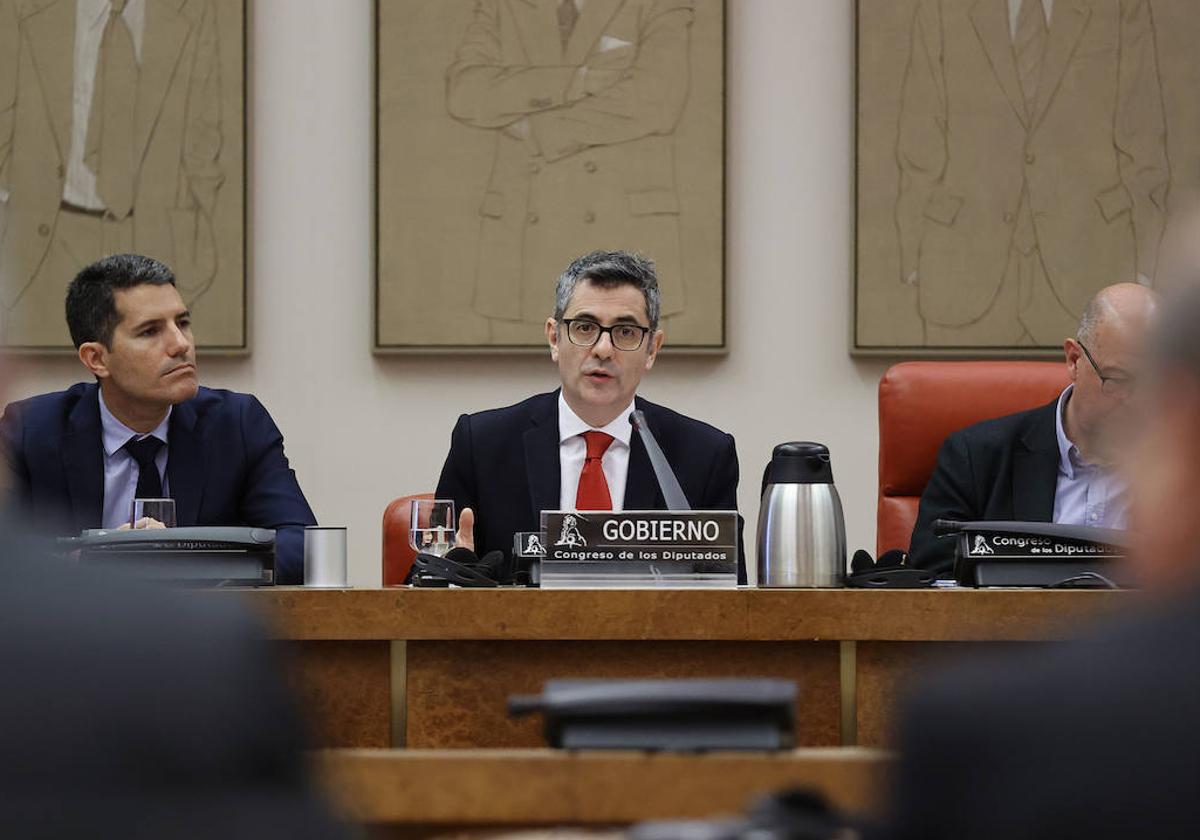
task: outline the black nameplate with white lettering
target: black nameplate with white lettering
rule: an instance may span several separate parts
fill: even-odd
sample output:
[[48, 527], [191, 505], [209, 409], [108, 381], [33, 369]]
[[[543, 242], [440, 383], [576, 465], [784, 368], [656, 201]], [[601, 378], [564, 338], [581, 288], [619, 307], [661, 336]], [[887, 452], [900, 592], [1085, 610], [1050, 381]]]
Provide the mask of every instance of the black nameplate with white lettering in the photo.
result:
[[547, 585], [547, 575], [563, 574], [577, 584], [587, 585], [605, 578], [630, 578], [686, 585], [711, 585], [727, 577], [736, 581], [738, 558], [738, 517], [735, 511], [649, 511], [593, 512], [548, 511], [541, 513], [545, 555], [541, 565], [543, 585]]
[[1058, 558], [1062, 559], [1081, 558], [1117, 558], [1126, 553], [1121, 548], [1094, 541], [1032, 534], [998, 533], [964, 530], [961, 539], [960, 553], [966, 557], [985, 559], [1008, 558]]

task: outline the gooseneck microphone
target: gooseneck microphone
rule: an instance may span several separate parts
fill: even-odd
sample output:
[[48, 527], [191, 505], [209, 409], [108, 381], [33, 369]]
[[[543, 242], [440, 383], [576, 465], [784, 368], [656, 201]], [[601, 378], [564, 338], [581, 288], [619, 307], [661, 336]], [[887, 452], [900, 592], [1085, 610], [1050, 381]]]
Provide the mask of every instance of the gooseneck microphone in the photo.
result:
[[690, 511], [692, 508], [657, 441], [649, 429], [642, 411], [635, 409], [629, 416], [630, 423], [638, 432], [645, 446], [668, 510], [677, 511]]

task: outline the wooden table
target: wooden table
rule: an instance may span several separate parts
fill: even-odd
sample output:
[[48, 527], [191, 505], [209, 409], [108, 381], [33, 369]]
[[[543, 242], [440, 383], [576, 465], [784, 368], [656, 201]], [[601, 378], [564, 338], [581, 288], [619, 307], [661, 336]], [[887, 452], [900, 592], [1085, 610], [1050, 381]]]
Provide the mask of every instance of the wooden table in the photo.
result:
[[1096, 616], [1138, 596], [1125, 592], [1021, 590], [488, 590], [310, 590], [280, 587], [239, 593], [269, 616], [274, 634], [294, 652], [292, 674], [304, 707], [312, 718], [320, 747], [525, 748], [544, 745], [537, 719], [508, 720], [504, 703], [510, 694], [540, 692], [543, 681], [556, 677], [766, 676], [793, 679], [799, 683], [798, 740], [802, 746], [889, 745], [890, 723], [903, 683], [924, 665], [950, 655], [1002, 644], [1067, 638]]
[[830, 748], [778, 753], [724, 753], [692, 755], [609, 752], [574, 753], [548, 750], [331, 750], [314, 754], [316, 774], [338, 812], [347, 820], [373, 827], [391, 827], [408, 837], [484, 828], [509, 830], [542, 826], [590, 827], [624, 825], [645, 820], [710, 818], [740, 814], [759, 797], [793, 786], [820, 790], [833, 805], [856, 812], [879, 812], [892, 757], [880, 751], [855, 748]]

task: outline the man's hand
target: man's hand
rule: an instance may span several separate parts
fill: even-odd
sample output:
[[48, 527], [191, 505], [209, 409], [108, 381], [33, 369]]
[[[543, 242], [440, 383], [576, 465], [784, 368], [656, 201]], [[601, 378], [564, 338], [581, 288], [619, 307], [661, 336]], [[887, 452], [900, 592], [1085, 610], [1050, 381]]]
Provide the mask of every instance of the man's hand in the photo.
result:
[[[136, 530], [141, 529], [166, 529], [165, 524], [151, 517], [144, 517], [133, 524], [132, 528]], [[128, 530], [132, 527], [128, 524], [122, 524], [117, 530]]]
[[474, 514], [472, 509], [468, 507], [463, 509], [460, 515], [457, 534], [456, 535], [456, 547], [463, 547], [475, 551], [474, 532], [473, 534], [474, 522]]

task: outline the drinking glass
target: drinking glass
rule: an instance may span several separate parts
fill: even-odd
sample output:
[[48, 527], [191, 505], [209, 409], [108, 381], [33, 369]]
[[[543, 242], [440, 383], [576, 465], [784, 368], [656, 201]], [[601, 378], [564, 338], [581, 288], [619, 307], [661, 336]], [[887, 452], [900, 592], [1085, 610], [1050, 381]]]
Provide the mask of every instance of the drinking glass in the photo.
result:
[[444, 556], [456, 543], [456, 529], [455, 506], [453, 500], [438, 500], [418, 499], [411, 502], [410, 537], [410, 545], [419, 552], [440, 556]]
[[133, 529], [157, 527], [148, 520], [154, 520], [167, 528], [174, 528], [176, 524], [176, 517], [175, 500], [167, 498], [139, 498], [133, 500], [130, 525]]

